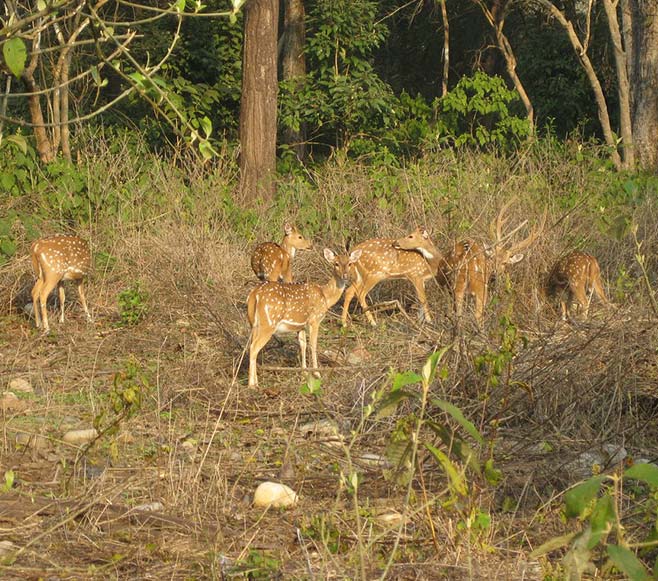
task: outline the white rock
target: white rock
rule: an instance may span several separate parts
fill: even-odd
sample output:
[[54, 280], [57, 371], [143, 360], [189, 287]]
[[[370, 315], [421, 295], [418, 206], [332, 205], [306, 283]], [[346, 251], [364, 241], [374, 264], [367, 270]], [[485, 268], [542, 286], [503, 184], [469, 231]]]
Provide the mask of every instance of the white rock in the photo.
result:
[[9, 384], [9, 388], [10, 390], [18, 392], [33, 393], [34, 391], [33, 387], [27, 379], [20, 377], [10, 379]]
[[48, 439], [41, 435], [24, 433], [21, 432], [16, 434], [16, 443], [19, 445], [31, 448], [37, 450], [45, 450], [49, 448], [49, 443]]
[[364, 453], [356, 458], [362, 463], [368, 466], [380, 467], [385, 468], [390, 468], [391, 465], [387, 458], [384, 456], [372, 453]]
[[255, 491], [253, 503], [258, 507], [274, 507], [274, 508], [294, 506], [298, 501], [298, 496], [291, 488], [283, 484], [268, 481], [260, 484]]
[[404, 519], [403, 515], [395, 510], [383, 513], [376, 516], [375, 519], [380, 525], [385, 526], [395, 526], [400, 524]]
[[148, 512], [158, 512], [163, 510], [164, 508], [163, 504], [159, 502], [152, 502], [150, 503], [146, 503], [135, 506], [133, 510]]
[[73, 430], [66, 432], [63, 436], [63, 441], [70, 444], [81, 444], [89, 442], [96, 438], [98, 436], [98, 432], [93, 428], [89, 429]]
[[300, 433], [304, 436], [313, 435], [317, 437], [321, 436], [325, 437], [332, 436], [338, 436], [340, 432], [337, 424], [333, 420], [324, 419], [302, 425], [299, 429]]
[[8, 540], [0, 541], [0, 557], [6, 557], [11, 555], [16, 552], [18, 548], [15, 544]]

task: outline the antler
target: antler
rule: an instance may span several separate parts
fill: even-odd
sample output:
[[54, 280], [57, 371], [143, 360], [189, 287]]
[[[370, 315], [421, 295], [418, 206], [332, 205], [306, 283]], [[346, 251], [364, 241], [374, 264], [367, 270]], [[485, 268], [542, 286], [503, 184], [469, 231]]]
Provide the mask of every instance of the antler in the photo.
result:
[[[532, 229], [526, 238], [512, 245], [509, 249], [510, 254], [516, 254], [528, 248], [537, 238], [544, 228], [547, 217], [547, 208], [545, 208], [540, 220]], [[518, 227], [508, 237], [508, 238], [519, 229]], [[520, 225], [524, 225], [528, 222], [526, 220]]]

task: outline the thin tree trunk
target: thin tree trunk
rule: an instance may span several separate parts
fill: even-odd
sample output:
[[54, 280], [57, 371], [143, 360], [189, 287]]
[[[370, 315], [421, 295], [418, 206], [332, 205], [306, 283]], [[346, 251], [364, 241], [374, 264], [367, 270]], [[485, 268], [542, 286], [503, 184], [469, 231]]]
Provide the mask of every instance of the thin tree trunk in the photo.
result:
[[612, 0], [603, 0], [604, 7], [613, 44], [617, 76], [618, 95], [620, 111], [620, 130], [622, 141], [622, 160], [624, 168], [632, 168], [635, 164], [633, 138], [631, 120], [630, 97], [630, 90], [627, 66], [627, 56], [624, 50], [616, 7], [617, 0], [613, 6]]
[[[23, 72], [22, 77], [30, 94], [28, 97], [28, 105], [31, 121], [33, 125], [37, 151], [42, 162], [49, 163], [53, 160], [54, 156], [52, 146], [45, 127], [44, 119], [40, 101], [40, 97], [38, 93], [39, 89], [34, 77], [34, 73], [38, 64], [41, 32], [37, 32], [36, 37], [33, 41], [30, 62]], [[35, 30], [41, 26], [41, 20], [37, 20]]]
[[259, 198], [266, 200], [272, 199], [275, 189], [277, 115], [277, 43], [279, 4], [278, 0], [249, 0], [245, 6], [243, 69], [239, 138], [241, 147], [240, 158], [241, 182], [241, 195], [247, 201], [254, 202]]
[[442, 96], [446, 95], [448, 91], [449, 72], [450, 60], [449, 45], [450, 47], [449, 24], [447, 11], [446, 0], [440, 0], [442, 20], [444, 30], [443, 39], [443, 60], [442, 83]]
[[617, 169], [621, 169], [623, 165], [621, 158], [617, 149], [617, 144], [610, 123], [610, 118], [602, 87], [591, 62], [587, 54], [586, 49], [581, 42], [572, 24], [560, 10], [548, 0], [536, 0], [540, 6], [544, 7], [560, 24], [564, 28], [588, 79], [596, 100], [599, 120], [606, 145], [610, 146], [612, 161]]
[[[306, 75], [306, 65], [304, 52], [305, 42], [305, 12], [303, 0], [284, 0], [284, 25], [282, 59], [282, 80], [287, 81], [298, 81], [301, 85]], [[299, 130], [285, 129], [283, 137], [283, 142], [291, 146], [300, 161], [306, 157], [306, 128], [302, 125]]]
[[517, 91], [526, 110], [526, 116], [529, 122], [531, 135], [534, 134], [534, 109], [531, 101], [516, 70], [517, 62], [512, 48], [503, 30], [505, 19], [504, 12], [498, 4], [499, 11], [495, 14], [489, 10], [483, 0], [477, 0], [486, 18], [494, 31], [497, 45], [499, 50], [503, 56], [506, 64], [506, 69]]
[[[497, 74], [498, 70], [500, 52], [493, 50], [487, 50], [486, 55], [482, 63], [482, 70], [491, 76]], [[489, 10], [490, 11], [494, 22], [499, 22], [501, 15], [503, 15], [507, 6], [508, 0], [492, 0]]]

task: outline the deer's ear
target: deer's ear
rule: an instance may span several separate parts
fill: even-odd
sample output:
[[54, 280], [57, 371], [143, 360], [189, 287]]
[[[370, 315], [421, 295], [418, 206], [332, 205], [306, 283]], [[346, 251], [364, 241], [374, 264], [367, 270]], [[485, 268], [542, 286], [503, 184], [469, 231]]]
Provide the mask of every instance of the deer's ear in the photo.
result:
[[421, 230], [421, 234], [424, 239], [429, 239], [429, 234], [426, 228], [422, 228]]
[[336, 256], [334, 252], [330, 249], [329, 248], [325, 248], [323, 253], [326, 260], [331, 263], [335, 260]]
[[349, 257], [349, 263], [353, 263], [357, 262], [360, 258], [362, 254], [362, 249], [358, 249], [353, 251], [352, 251]]
[[289, 236], [293, 232], [293, 228], [289, 223], [285, 223], [284, 226], [284, 231], [285, 235]]
[[524, 259], [524, 255], [525, 254], [521, 253], [520, 254], [516, 254], [510, 257], [508, 261], [509, 264], [515, 264], [519, 262]]
[[494, 256], [495, 252], [494, 248], [486, 244], [484, 244], [484, 252], [486, 257], [490, 258]]

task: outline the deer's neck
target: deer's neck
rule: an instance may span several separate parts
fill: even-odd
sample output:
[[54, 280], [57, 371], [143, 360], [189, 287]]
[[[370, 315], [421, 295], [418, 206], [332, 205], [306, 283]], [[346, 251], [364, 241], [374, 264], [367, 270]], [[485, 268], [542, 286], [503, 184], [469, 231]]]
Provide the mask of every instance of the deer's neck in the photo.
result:
[[335, 305], [341, 297], [346, 286], [346, 282], [342, 279], [338, 280], [333, 276], [326, 284], [320, 287], [325, 300], [327, 309], [328, 309]]
[[282, 243], [280, 245], [283, 250], [292, 258], [294, 258], [296, 250], [296, 248], [289, 243], [289, 239], [287, 235], [283, 239]]
[[423, 256], [426, 260], [433, 274], [436, 275], [444, 259], [442, 254], [432, 243], [428, 243], [427, 248], [419, 248], [418, 250]]

